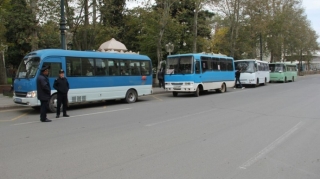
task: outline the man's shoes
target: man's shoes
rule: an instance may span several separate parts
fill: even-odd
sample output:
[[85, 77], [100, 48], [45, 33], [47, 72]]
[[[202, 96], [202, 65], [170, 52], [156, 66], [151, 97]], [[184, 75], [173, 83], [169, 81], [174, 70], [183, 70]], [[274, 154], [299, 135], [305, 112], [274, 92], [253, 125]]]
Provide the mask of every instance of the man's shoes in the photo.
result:
[[245, 89], [245, 87], [242, 87], [242, 89]]
[[63, 117], [71, 117], [68, 115], [63, 115]]
[[235, 87], [234, 89], [236, 89]]
[[41, 122], [51, 122], [53, 120], [46, 119], [45, 120], [41, 120]]
[[56, 115], [56, 118], [59, 118], [60, 116], [61, 115]]

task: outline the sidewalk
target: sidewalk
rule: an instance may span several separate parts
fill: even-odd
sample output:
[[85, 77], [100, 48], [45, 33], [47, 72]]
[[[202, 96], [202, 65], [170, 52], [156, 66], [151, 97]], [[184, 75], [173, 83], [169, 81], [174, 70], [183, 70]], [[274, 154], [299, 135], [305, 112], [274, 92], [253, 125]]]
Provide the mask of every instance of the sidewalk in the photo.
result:
[[[21, 108], [26, 107], [24, 106], [23, 106], [16, 104], [13, 102], [13, 98], [12, 97], [4, 96], [2, 95], [4, 94], [0, 94], [0, 110], [3, 109]], [[167, 92], [162, 88], [159, 88], [155, 87], [153, 89], [153, 94], [158, 94]]]

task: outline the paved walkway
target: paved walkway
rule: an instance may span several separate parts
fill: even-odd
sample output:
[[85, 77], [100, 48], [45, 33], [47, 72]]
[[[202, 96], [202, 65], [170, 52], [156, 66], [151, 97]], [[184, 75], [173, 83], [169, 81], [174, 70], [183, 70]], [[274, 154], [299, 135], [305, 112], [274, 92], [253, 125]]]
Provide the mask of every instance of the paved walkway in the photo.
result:
[[[24, 107], [25, 106], [18, 105], [14, 103], [12, 97], [4, 96], [2, 95], [4, 94], [0, 94], [0, 109], [18, 108]], [[153, 88], [153, 94], [156, 94], [163, 93], [166, 91], [162, 88], [155, 88], [157, 87]]]

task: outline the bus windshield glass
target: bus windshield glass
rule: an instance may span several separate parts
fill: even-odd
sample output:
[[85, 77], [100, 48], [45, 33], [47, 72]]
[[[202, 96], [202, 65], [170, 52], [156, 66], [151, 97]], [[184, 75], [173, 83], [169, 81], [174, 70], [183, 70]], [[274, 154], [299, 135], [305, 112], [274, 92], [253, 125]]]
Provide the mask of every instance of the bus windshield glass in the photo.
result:
[[256, 70], [255, 66], [255, 62], [253, 61], [240, 61], [235, 63], [236, 65], [236, 69], [241, 69], [239, 70], [243, 73], [254, 73]]
[[273, 72], [280, 72], [281, 71], [282, 73], [284, 65], [282, 64], [269, 64], [270, 71]]
[[17, 73], [16, 78], [34, 78], [37, 72], [39, 66], [40, 60], [40, 58], [38, 57], [30, 57], [28, 58], [24, 58], [20, 64]]
[[193, 72], [193, 60], [192, 56], [185, 56], [181, 57], [172, 57], [167, 59], [167, 65], [166, 63], [167, 68], [166, 73], [169, 74], [192, 74]]

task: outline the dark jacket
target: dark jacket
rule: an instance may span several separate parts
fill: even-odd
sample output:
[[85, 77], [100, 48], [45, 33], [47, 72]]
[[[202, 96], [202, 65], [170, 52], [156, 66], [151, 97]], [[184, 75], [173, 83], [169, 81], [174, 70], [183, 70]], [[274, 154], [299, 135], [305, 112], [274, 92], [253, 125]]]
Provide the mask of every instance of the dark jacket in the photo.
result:
[[159, 71], [158, 74], [158, 80], [163, 80], [164, 79], [164, 75], [163, 72]]
[[50, 99], [51, 95], [51, 90], [49, 81], [48, 77], [47, 77], [42, 74], [38, 76], [37, 81], [37, 96], [40, 101], [48, 101]]
[[240, 77], [241, 72], [239, 70], [238, 69], [235, 73], [235, 76], [238, 80]]
[[54, 82], [53, 88], [57, 90], [57, 92], [63, 94], [67, 94], [69, 90], [69, 84], [67, 79], [66, 78], [62, 78], [58, 77]]

